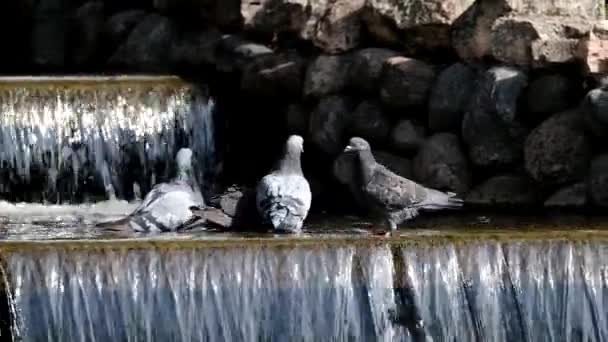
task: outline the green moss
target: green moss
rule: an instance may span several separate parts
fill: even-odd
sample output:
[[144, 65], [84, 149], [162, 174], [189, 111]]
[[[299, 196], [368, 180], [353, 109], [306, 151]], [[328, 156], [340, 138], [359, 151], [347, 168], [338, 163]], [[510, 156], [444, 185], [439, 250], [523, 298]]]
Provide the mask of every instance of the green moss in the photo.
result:
[[26, 241], [0, 241], [0, 251], [6, 253], [26, 250], [31, 251], [55, 250], [59, 249], [77, 251], [129, 250], [146, 249], [174, 250], [179, 249], [222, 248], [313, 248], [332, 248], [349, 246], [358, 247], [393, 246], [438, 246], [448, 244], [464, 245], [491, 242], [555, 242], [560, 241], [579, 242], [590, 241], [608, 243], [608, 230], [583, 230], [570, 229], [566, 230], [536, 230], [532, 231], [492, 230], [441, 231], [431, 235], [427, 234], [423, 231], [414, 231], [391, 237], [343, 235], [292, 237], [281, 238], [260, 236], [256, 237], [244, 238], [225, 237], [216, 239], [209, 239], [193, 237], [176, 240], [170, 240], [162, 238], [74, 240]]
[[47, 77], [0, 77], [0, 89], [21, 87], [30, 89], [35, 88], [49, 89], [58, 88], [68, 88], [85, 89], [93, 87], [98, 88], [101, 86], [120, 87], [141, 87], [147, 84], [151, 84], [155, 86], [165, 85], [163, 86], [177, 87], [189, 84], [178, 77], [170, 75], [163, 76], [140, 75], [142, 76], [118, 75], [116, 76], [69, 76]]

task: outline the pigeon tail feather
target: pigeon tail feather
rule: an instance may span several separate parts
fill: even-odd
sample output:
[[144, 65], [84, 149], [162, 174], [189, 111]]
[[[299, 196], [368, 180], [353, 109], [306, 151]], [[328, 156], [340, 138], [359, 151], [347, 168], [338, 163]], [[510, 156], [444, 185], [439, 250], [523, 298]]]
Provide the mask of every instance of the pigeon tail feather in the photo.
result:
[[457, 197], [456, 198], [456, 193], [450, 192], [442, 192], [437, 190], [431, 189], [427, 189], [427, 198], [422, 202], [420, 206], [422, 209], [429, 210], [456, 209], [463, 207], [463, 200]]
[[275, 203], [267, 209], [268, 220], [272, 225], [275, 230], [284, 231], [290, 231], [299, 230], [301, 226], [302, 220], [300, 216], [294, 214], [294, 209], [282, 203]]

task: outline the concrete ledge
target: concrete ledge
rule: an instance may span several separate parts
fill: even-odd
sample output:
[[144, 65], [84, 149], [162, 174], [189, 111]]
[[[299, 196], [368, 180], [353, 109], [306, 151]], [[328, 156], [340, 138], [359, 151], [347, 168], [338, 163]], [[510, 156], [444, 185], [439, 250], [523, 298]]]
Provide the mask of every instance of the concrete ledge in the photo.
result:
[[117, 239], [115, 238], [90, 240], [50, 240], [0, 241], [0, 253], [8, 253], [22, 251], [69, 250], [75, 251], [82, 250], [98, 251], [109, 250], [136, 250], [155, 249], [168, 250], [214, 248], [249, 248], [253, 247], [268, 248], [304, 247], [309, 248], [334, 248], [348, 246], [371, 247], [383, 245], [432, 245], [455, 244], [461, 245], [474, 244], [482, 242], [513, 242], [524, 241], [541, 243], [558, 241], [608, 243], [608, 226], [607, 229], [569, 229], [547, 230], [543, 229], [535, 230], [499, 230], [493, 229], [428, 231], [430, 230], [401, 230], [396, 236], [386, 237], [369, 235], [341, 234], [324, 235], [320, 234], [304, 234], [300, 236], [270, 237], [259, 236], [251, 237], [228, 235], [211, 236], [207, 235], [194, 236], [190, 235], [163, 237]]
[[38, 86], [42, 85], [46, 87], [50, 86], [73, 86], [84, 85], [88, 86], [102, 84], [148, 84], [159, 85], [163, 84], [179, 86], [190, 84], [178, 76], [172, 75], [131, 75], [125, 74], [123, 75], [108, 76], [102, 75], [69, 75], [47, 76], [12, 76], [0, 77], [0, 87], [25, 86]]

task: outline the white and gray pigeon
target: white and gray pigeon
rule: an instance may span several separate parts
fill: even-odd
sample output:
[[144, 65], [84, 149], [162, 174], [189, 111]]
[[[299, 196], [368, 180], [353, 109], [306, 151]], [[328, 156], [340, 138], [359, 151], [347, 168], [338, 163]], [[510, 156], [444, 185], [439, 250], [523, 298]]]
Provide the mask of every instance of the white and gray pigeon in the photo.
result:
[[205, 205], [202, 195], [195, 186], [192, 177], [192, 151], [187, 148], [181, 148], [176, 155], [177, 175], [171, 182], [156, 184], [145, 197], [140, 205], [129, 215], [124, 219], [98, 225], [109, 229], [120, 230], [127, 227], [137, 232], [168, 232], [192, 228], [203, 223]]
[[271, 225], [275, 232], [292, 233], [300, 232], [310, 209], [312, 196], [309, 183], [303, 174], [301, 166], [301, 155], [304, 141], [302, 137], [297, 135], [291, 135], [286, 142], [284, 152], [273, 171], [262, 178], [256, 187], [256, 206], [263, 223]]
[[454, 192], [445, 192], [425, 187], [413, 181], [400, 176], [392, 172], [375, 160], [368, 142], [360, 137], [352, 137], [343, 152], [356, 153], [358, 162], [355, 179], [356, 187], [361, 193], [364, 203], [372, 213], [384, 219], [392, 231], [396, 230], [398, 225], [417, 216], [421, 210], [431, 210], [454, 209], [462, 207], [463, 203], [462, 199], [457, 198]]

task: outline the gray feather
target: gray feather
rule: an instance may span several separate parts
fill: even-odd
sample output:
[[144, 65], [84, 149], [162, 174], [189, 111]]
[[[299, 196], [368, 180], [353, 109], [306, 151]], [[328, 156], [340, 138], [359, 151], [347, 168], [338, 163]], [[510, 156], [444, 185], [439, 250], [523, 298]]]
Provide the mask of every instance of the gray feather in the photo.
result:
[[285, 153], [279, 161], [275, 170], [261, 179], [256, 189], [256, 205], [263, 223], [271, 225], [275, 231], [297, 232], [301, 230], [310, 208], [312, 195], [309, 184], [301, 171], [300, 156], [303, 140], [298, 136], [291, 136], [286, 143]]
[[138, 232], [165, 232], [191, 228], [204, 222], [202, 211], [205, 207], [202, 195], [193, 187], [193, 182], [190, 178], [191, 170], [191, 160], [192, 152], [188, 149], [181, 149], [176, 156], [176, 161], [178, 165], [178, 175], [170, 182], [157, 184], [145, 197], [140, 205], [129, 215], [125, 218], [111, 223], [105, 223], [98, 225], [109, 229], [123, 229], [127, 227]]
[[174, 181], [170, 183], [163, 183], [159, 184], [152, 189], [144, 199], [140, 205], [128, 218], [128, 224], [133, 230], [141, 232], [159, 232], [174, 231], [187, 228], [197, 221], [203, 219], [198, 212], [204, 208], [204, 203], [198, 199], [193, 189], [188, 183], [181, 181]]
[[383, 217], [388, 222], [392, 229], [396, 229], [396, 225], [417, 216], [421, 210], [457, 209], [462, 206], [463, 201], [456, 197], [454, 193], [446, 193], [433, 189], [427, 188], [422, 185], [398, 175], [375, 161], [368, 143], [360, 138], [352, 138], [348, 150], [357, 151], [359, 163], [359, 175], [356, 179], [355, 187], [361, 192], [361, 196], [371, 211]]

